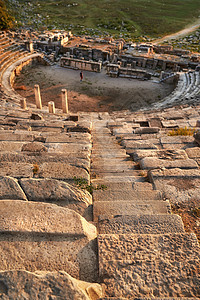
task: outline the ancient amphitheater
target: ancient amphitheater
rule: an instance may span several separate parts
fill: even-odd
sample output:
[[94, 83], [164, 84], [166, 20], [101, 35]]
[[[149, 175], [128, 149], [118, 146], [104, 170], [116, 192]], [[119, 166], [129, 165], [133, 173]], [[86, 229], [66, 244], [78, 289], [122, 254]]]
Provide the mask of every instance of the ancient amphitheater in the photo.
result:
[[[197, 130], [200, 125], [200, 107], [198, 103], [200, 96], [200, 74], [198, 69], [195, 71], [181, 72], [177, 86], [173, 93], [155, 105], [153, 110], [133, 112], [127, 111], [108, 113], [93, 113], [81, 112], [77, 114], [64, 113], [60, 110], [50, 114], [46, 107], [39, 109], [27, 102], [13, 90], [12, 85], [16, 74], [32, 60], [43, 60], [43, 54], [36, 52], [31, 53], [22, 49], [17, 42], [3, 31], [0, 37], [1, 106], [0, 117], [0, 205], [1, 213], [0, 224], [1, 228], [0, 243], [0, 299], [105, 299], [200, 299], [200, 249], [197, 237], [193, 232], [186, 232], [181, 217], [173, 212], [172, 208], [186, 202], [193, 201], [197, 203], [196, 211], [199, 217], [200, 185], [200, 135]], [[169, 135], [170, 131], [186, 127], [189, 133], [195, 127], [196, 135]], [[182, 101], [183, 105], [173, 106], [177, 99]], [[186, 104], [187, 100], [193, 100], [196, 105]], [[165, 108], [170, 103], [173, 107]], [[200, 226], [198, 219], [195, 226]]]

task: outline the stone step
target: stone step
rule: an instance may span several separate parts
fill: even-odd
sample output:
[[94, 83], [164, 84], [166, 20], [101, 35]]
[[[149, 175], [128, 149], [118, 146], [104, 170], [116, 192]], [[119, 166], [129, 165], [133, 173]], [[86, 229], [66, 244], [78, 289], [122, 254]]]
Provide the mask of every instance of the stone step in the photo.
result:
[[95, 165], [106, 164], [108, 165], [109, 164], [113, 165], [118, 164], [123, 164], [121, 163], [128, 165], [136, 165], [136, 163], [131, 160], [129, 156], [126, 155], [123, 159], [123, 157], [116, 158], [118, 157], [114, 157], [104, 158], [102, 161], [102, 158], [97, 156], [91, 158], [91, 163]]
[[111, 150], [111, 152], [105, 151], [96, 151], [91, 153], [93, 161], [94, 159], [95, 161], [96, 156], [99, 160], [101, 158], [105, 159], [114, 158], [119, 158], [126, 159], [131, 157], [128, 155], [123, 151], [116, 151], [112, 152]]
[[177, 197], [181, 202], [188, 201], [192, 199], [200, 200], [200, 170], [194, 169], [189, 170], [185, 170], [177, 168], [174, 169], [164, 169], [160, 170], [154, 169], [156, 170], [149, 171], [148, 176], [151, 182], [154, 184], [155, 188], [161, 190], [164, 194], [166, 198], [170, 199], [173, 203], [177, 203]]
[[49, 133], [46, 137], [46, 143], [75, 143], [73, 142], [82, 143], [86, 143], [91, 141], [91, 135], [88, 133], [80, 133], [74, 132], [76, 133], [71, 132], [73, 133], [66, 133], [54, 135], [49, 135]]
[[82, 152], [80, 157], [76, 158], [76, 154], [70, 153], [72, 154], [59, 154], [59, 156], [55, 153], [50, 153], [52, 154], [45, 153], [41, 155], [30, 155], [30, 153], [20, 152], [22, 153], [10, 152], [1, 152], [0, 155], [0, 161], [6, 162], [27, 163], [33, 164], [37, 163], [38, 165], [45, 162], [56, 162], [69, 163], [76, 166], [82, 167], [88, 170], [88, 172], [90, 168], [89, 159], [89, 155], [84, 155], [86, 154]]
[[143, 149], [153, 149], [151, 150], [156, 149], [154, 150], [158, 149], [158, 146], [153, 143], [151, 143], [148, 139], [146, 143], [146, 141], [127, 141], [123, 143], [124, 148], [126, 148], [127, 152], [133, 153], [132, 152], [132, 150]]
[[75, 176], [79, 178], [83, 178], [87, 181], [89, 182], [90, 178], [89, 174], [85, 169], [68, 164], [70, 163], [50, 162], [45, 162], [38, 166], [39, 165], [35, 166], [32, 164], [28, 163], [24, 163], [18, 162], [20, 163], [12, 162], [1, 162], [0, 165], [0, 172], [1, 176], [10, 176], [16, 178], [30, 178], [36, 176], [40, 178], [50, 178], [62, 180], [72, 181]]
[[101, 191], [103, 190], [97, 190], [93, 191], [93, 200], [96, 201], [129, 201], [136, 200], [134, 201], [147, 200], [161, 200], [162, 198], [162, 194], [158, 191], [154, 190], [150, 191], [139, 191], [131, 190], [133, 191], [119, 190], [115, 190], [111, 189], [113, 190], [107, 190]]
[[82, 143], [77, 140], [77, 141], [66, 143], [59, 143], [61, 142], [55, 143], [47, 143], [47, 141], [44, 145], [49, 149], [49, 153], [50, 151], [54, 152], [56, 151], [59, 152], [71, 152], [85, 150], [90, 150], [92, 148], [92, 144], [89, 142]]
[[142, 171], [134, 170], [135, 169], [128, 171], [130, 170], [123, 170], [125, 169], [117, 170], [118, 169], [112, 170], [106, 170], [100, 169], [102, 170], [97, 169], [93, 169], [91, 170], [92, 174], [96, 174], [96, 175], [101, 177], [104, 178], [112, 176], [112, 177], [125, 176], [125, 177], [130, 176], [140, 176], [141, 172]]
[[93, 217], [95, 222], [98, 221], [98, 216], [102, 216], [110, 218], [115, 216], [126, 215], [141, 215], [145, 214], [149, 215], [160, 214], [168, 214], [170, 211], [170, 206], [168, 201], [149, 200], [141, 201], [136, 201], [132, 200], [134, 201], [98, 201], [94, 202], [93, 207]]
[[147, 182], [136, 182], [134, 183], [133, 184], [133, 189], [137, 191], [143, 191], [145, 190], [147, 192], [153, 190], [153, 185], [151, 183]]
[[147, 169], [147, 170], [159, 168], [163, 167], [167, 169], [177, 168], [184, 169], [198, 169], [198, 165], [195, 160], [190, 159], [178, 160], [161, 159], [150, 157], [145, 157], [147, 158], [143, 158], [140, 162], [140, 167], [143, 169]]
[[[71, 209], [75, 211], [86, 218], [92, 220], [91, 212], [92, 208], [92, 196], [86, 191], [78, 188], [77, 186], [71, 185], [63, 181], [59, 180], [51, 179], [23, 178], [19, 180], [20, 185], [23, 190], [24, 195], [26, 200], [31, 201], [38, 202], [53, 203], [57, 205]], [[14, 199], [8, 196], [12, 193], [9, 193], [5, 199]], [[0, 191], [0, 199], [3, 199], [5, 192], [2, 196]], [[22, 197], [18, 191], [17, 197]], [[24, 198], [15, 198], [22, 200]], [[1, 186], [1, 178], [0, 180], [0, 188]]]
[[123, 297], [132, 299], [140, 297], [150, 298], [155, 296], [163, 299], [163, 297], [198, 297], [200, 294], [200, 278], [199, 274], [200, 256], [200, 248], [195, 234], [181, 233], [179, 234], [145, 235], [137, 234], [124, 234], [120, 235], [112, 234], [102, 234], [98, 235], [99, 262], [99, 271], [102, 282], [105, 287], [105, 296], [112, 297]]
[[20, 141], [18, 142], [26, 141], [30, 141], [30, 142], [34, 140], [34, 135], [30, 132], [25, 133], [27, 134], [18, 134], [11, 132], [10, 133], [8, 132], [4, 133], [6, 132], [0, 132], [0, 141]]
[[126, 154], [126, 150], [119, 146], [118, 145], [114, 146], [112, 145], [114, 144], [110, 144], [110, 145], [105, 146], [103, 145], [94, 146], [93, 144], [92, 150], [92, 154], [94, 151], [94, 153], [98, 151], [101, 152], [120, 152]]
[[108, 190], [125, 190], [132, 191], [134, 187], [135, 182], [111, 182], [105, 181], [102, 179], [92, 179], [91, 181], [92, 185], [96, 188], [101, 187], [101, 185], [105, 186], [105, 189]]
[[90, 175], [89, 174], [85, 169], [74, 166], [66, 163], [62, 163], [52, 162], [50, 163], [46, 162], [42, 164], [41, 164], [38, 171], [38, 176], [41, 178], [50, 178], [54, 179], [65, 180], [70, 181], [74, 179], [74, 177], [85, 179], [89, 184], [90, 179]]
[[96, 280], [96, 255], [95, 250], [96, 244], [95, 240], [96, 236], [96, 230], [95, 226], [89, 223], [77, 213], [69, 209], [52, 204], [34, 202], [1, 200], [0, 203], [1, 212], [0, 229], [0, 249], [1, 255], [0, 266], [0, 270], [26, 270], [31, 272], [36, 271], [55, 271], [62, 270], [69, 273], [72, 276], [78, 279], [92, 281]]
[[36, 298], [45, 299], [83, 299], [87, 300], [94, 299], [99, 299], [103, 294], [102, 288], [99, 284], [95, 283], [85, 282], [80, 281], [72, 277], [67, 273], [62, 271], [56, 272], [43, 272], [39, 274], [38, 272], [33, 273], [22, 270], [22, 271], [16, 270], [18, 271], [10, 271], [0, 272], [1, 288], [1, 297], [5, 299], [38, 299]]
[[116, 138], [110, 134], [109, 135], [107, 134], [103, 135], [105, 134], [98, 134], [96, 135], [92, 135], [92, 139], [93, 143], [99, 143], [99, 142], [101, 143], [112, 142], [117, 144]]
[[91, 166], [91, 171], [93, 171], [97, 173], [97, 174], [104, 173], [113, 173], [130, 172], [136, 169], [135, 168], [134, 166], [130, 167], [122, 165], [121, 166], [119, 165], [111, 166], [104, 164], [101, 166], [97, 167]]
[[133, 157], [135, 161], [138, 161], [146, 157], [154, 157], [160, 159], [172, 159], [170, 160], [188, 159], [188, 157], [185, 151], [186, 150], [170, 150], [168, 149], [164, 150], [160, 149], [162, 150], [137, 150], [133, 153]]
[[120, 175], [122, 176], [107, 176], [103, 178], [92, 178], [91, 181], [94, 184], [114, 184], [125, 183], [129, 183], [134, 184], [132, 183], [139, 182], [146, 183], [146, 178], [145, 178], [141, 176], [126, 176]]
[[20, 152], [25, 142], [11, 141], [0, 141], [0, 152], [6, 151], [9, 152], [13, 152], [17, 151]]
[[108, 168], [120, 167], [121, 168], [127, 168], [131, 169], [135, 167], [136, 165], [135, 163], [129, 160], [121, 158], [113, 158], [109, 159], [103, 159], [95, 160], [97, 159], [91, 161], [91, 167], [96, 168], [102, 169], [100, 168], [104, 167], [103, 168], [106, 166]]
[[130, 216], [126, 215], [122, 216], [117, 216], [113, 218], [101, 217], [99, 219], [98, 226], [98, 230], [99, 234], [131, 234], [129, 233], [136, 234], [159, 234], [178, 233], [185, 232], [183, 223], [181, 217], [177, 215], [171, 215], [151, 215], [133, 216], [135, 215]]
[[4, 177], [0, 177], [0, 200], [4, 199], [4, 200], [8, 199], [15, 200], [27, 200], [27, 198], [24, 192], [20, 186], [17, 180], [11, 177], [6, 176]]

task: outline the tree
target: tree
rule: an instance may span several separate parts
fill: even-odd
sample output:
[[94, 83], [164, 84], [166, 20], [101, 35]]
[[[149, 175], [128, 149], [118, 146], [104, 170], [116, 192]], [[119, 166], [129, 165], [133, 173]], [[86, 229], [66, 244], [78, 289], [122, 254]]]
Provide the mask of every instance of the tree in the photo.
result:
[[14, 19], [9, 13], [6, 7], [5, 1], [1, 0], [0, 1], [0, 30], [4, 30], [9, 29], [13, 27]]

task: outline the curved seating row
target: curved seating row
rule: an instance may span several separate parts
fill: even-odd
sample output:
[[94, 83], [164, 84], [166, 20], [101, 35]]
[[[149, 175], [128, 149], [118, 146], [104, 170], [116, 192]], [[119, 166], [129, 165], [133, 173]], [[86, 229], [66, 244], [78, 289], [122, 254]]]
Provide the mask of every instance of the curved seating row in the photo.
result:
[[186, 73], [179, 73], [179, 80], [177, 85], [173, 92], [162, 100], [161, 102], [155, 104], [154, 107], [157, 108], [161, 108], [167, 106], [165, 105], [173, 104], [182, 102], [186, 100], [190, 100], [195, 98], [196, 96], [197, 98], [200, 93], [200, 73], [197, 71], [190, 71]]

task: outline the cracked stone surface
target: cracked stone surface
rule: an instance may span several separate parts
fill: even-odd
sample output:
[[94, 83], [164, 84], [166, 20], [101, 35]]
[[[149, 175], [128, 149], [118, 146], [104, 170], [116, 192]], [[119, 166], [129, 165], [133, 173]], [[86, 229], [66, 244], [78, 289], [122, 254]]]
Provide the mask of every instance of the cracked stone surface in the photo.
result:
[[78, 280], [72, 277], [64, 271], [54, 272], [37, 272], [33, 273], [25, 271], [6, 271], [4, 272], [0, 272], [0, 291], [1, 299], [7, 300], [12, 299], [20, 300], [25, 299], [29, 300], [38, 298], [42, 300], [48, 299], [67, 300], [81, 299], [86, 300], [96, 300], [100, 298], [103, 294], [102, 288], [99, 284], [95, 283], [91, 283]]
[[200, 295], [200, 271], [199, 267], [200, 257], [200, 248], [197, 240], [195, 234], [184, 234], [144, 235], [133, 235], [129, 234], [123, 235], [98, 235], [99, 259], [100, 275], [103, 280], [106, 289], [105, 294], [110, 297], [123, 297], [128, 298], [139, 297], [143, 293], [147, 297], [195, 297]]

